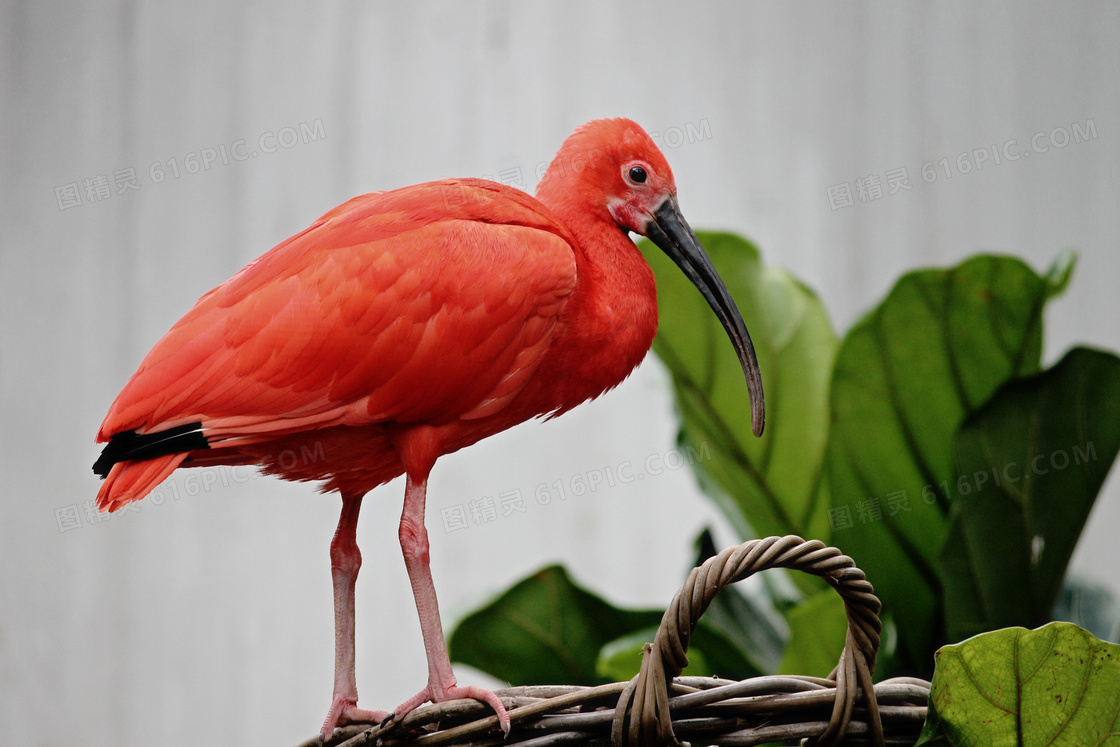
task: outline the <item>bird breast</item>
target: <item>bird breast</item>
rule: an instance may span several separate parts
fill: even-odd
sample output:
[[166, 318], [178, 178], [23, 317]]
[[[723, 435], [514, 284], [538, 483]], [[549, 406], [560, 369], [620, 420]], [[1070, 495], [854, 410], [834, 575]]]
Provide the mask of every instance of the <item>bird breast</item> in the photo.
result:
[[559, 405], [561, 413], [620, 384], [643, 359], [650, 348], [657, 328], [657, 301], [652, 270], [633, 244], [627, 240], [628, 252], [611, 263], [588, 263], [581, 267], [577, 291], [561, 320], [564, 330], [544, 366], [548, 366], [560, 400]]

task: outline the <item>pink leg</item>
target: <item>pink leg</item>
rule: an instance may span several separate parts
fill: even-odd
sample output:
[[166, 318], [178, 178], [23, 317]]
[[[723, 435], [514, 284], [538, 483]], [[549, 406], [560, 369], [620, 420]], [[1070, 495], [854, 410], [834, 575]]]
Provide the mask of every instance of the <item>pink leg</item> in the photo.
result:
[[356, 542], [356, 526], [362, 499], [361, 495], [343, 495], [341, 517], [330, 547], [331, 567], [334, 592], [335, 630], [335, 670], [332, 703], [320, 733], [323, 741], [328, 739], [336, 726], [352, 723], [379, 723], [387, 717], [386, 712], [358, 709], [355, 675], [355, 606], [354, 597], [355, 583], [361, 564], [361, 555]]
[[407, 571], [412, 585], [425, 645], [429, 671], [428, 686], [415, 696], [398, 706], [392, 717], [400, 718], [426, 701], [439, 702], [461, 698], [471, 698], [489, 704], [497, 713], [502, 730], [508, 734], [510, 727], [509, 716], [500, 700], [493, 692], [477, 686], [458, 687], [454, 678], [440, 619], [436, 594], [429, 567], [429, 543], [424, 520], [426, 493], [426, 479], [415, 481], [410, 475], [407, 480], [405, 500], [399, 530], [399, 536]]

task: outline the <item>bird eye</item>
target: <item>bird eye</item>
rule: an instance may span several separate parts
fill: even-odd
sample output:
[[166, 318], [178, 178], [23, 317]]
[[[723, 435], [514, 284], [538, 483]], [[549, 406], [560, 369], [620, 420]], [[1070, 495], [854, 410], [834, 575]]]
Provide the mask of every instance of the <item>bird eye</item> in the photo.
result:
[[647, 172], [642, 166], [635, 166], [630, 169], [628, 173], [630, 180], [636, 183], [644, 183], [647, 179]]

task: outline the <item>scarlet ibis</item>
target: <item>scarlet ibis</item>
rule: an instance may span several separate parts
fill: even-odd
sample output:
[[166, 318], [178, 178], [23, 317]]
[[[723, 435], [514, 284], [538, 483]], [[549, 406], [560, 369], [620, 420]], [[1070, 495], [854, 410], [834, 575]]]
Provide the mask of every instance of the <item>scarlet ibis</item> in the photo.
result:
[[341, 516], [330, 547], [336, 643], [333, 697], [321, 734], [327, 738], [338, 724], [382, 721], [388, 714], [358, 708], [354, 671], [354, 587], [361, 560], [354, 533], [365, 493], [403, 473], [407, 477], [399, 538], [418, 611], [429, 667], [427, 686], [392, 712], [398, 718], [424, 702], [473, 697], [492, 706], [507, 733], [510, 720], [500, 700], [488, 689], [456, 686], [441, 626], [424, 522], [427, 478], [437, 458], [529, 419], [559, 415], [619, 384], [645, 356], [656, 332], [657, 309], [653, 274], [629, 234], [645, 235], [671, 257], [703, 294], [731, 338], [747, 380], [754, 433], [760, 436], [765, 422], [762, 384], [753, 345], [737, 307], [680, 211], [671, 167], [648, 134], [632, 120], [592, 120], [566, 139], [533, 196], [480, 178], [445, 180], [358, 196], [326, 213], [306, 229], [279, 244], [207, 294], [152, 348], [110, 408], [96, 439], [107, 444], [93, 470], [105, 479], [97, 496], [100, 509], [112, 511], [142, 498], [180, 466], [253, 465], [287, 480], [322, 481], [321, 489], [341, 494]]

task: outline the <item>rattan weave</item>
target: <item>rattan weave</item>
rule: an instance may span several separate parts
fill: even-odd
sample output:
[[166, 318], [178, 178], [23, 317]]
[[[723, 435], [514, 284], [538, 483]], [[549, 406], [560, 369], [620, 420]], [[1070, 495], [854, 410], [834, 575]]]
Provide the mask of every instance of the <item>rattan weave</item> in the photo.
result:
[[[465, 700], [422, 706], [397, 723], [384, 726], [353, 725], [335, 730], [330, 747], [366, 747], [374, 745], [407, 745], [419, 747], [517, 744], [521, 747], [579, 744], [639, 747], [681, 744], [755, 745], [770, 742], [804, 742], [808, 744], [913, 744], [925, 719], [930, 683], [915, 678], [897, 678], [873, 684], [872, 680], [881, 633], [880, 604], [864, 574], [838, 549], [795, 536], [756, 539], [725, 550], [693, 570], [666, 610], [653, 642], [646, 646], [640, 673], [630, 682], [588, 687], [566, 686], [520, 687], [497, 691], [510, 713], [512, 729], [507, 737], [497, 730], [497, 717], [482, 703]], [[764, 676], [741, 681], [679, 676], [688, 662], [686, 652], [695, 624], [716, 595], [728, 585], [770, 568], [787, 568], [820, 576], [843, 598], [849, 622], [845, 646], [830, 677]], [[318, 743], [313, 738], [299, 747], [312, 747]]]

